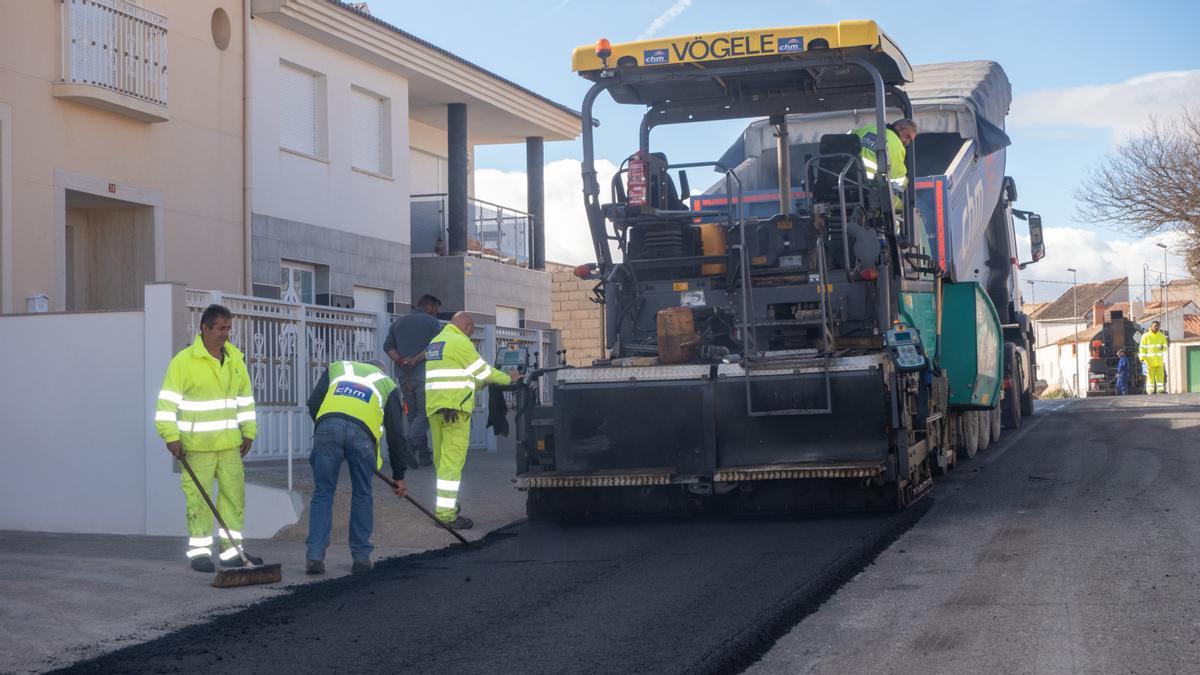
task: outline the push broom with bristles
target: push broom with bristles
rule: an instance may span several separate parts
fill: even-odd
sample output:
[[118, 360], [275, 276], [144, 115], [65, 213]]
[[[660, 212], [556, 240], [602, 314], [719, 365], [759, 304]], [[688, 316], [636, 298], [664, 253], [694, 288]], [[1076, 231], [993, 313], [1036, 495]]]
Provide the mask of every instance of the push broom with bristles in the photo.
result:
[[226, 588], [281, 582], [281, 564], [273, 564], [253, 565], [246, 556], [241, 543], [234, 539], [215, 506], [188, 463], [181, 453], [179, 460], [191, 478], [228, 539], [236, 549], [245, 567], [219, 570], [211, 583], [213, 587]]

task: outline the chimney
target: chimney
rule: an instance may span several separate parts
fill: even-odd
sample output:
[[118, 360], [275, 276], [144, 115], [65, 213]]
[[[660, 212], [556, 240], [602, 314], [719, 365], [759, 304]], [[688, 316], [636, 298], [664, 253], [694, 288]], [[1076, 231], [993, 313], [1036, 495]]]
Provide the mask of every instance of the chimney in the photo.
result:
[[1106, 305], [1101, 301], [1097, 301], [1094, 305], [1092, 310], [1093, 316], [1093, 327], [1102, 327], [1104, 323]]

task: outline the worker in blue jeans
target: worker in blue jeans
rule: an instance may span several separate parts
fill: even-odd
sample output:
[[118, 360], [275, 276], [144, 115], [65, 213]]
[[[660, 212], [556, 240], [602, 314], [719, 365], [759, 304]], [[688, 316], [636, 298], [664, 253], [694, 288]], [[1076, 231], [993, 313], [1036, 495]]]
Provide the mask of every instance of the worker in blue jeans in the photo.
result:
[[[386, 430], [389, 443], [403, 443], [402, 430], [403, 409], [396, 384], [382, 370], [381, 364], [341, 361], [330, 364], [308, 398], [309, 412], [315, 423], [312, 451], [309, 458], [313, 473], [314, 490], [309, 509], [309, 532], [306, 542], [306, 574], [321, 574], [325, 572], [324, 559], [332, 525], [332, 505], [342, 462], [348, 465], [352, 489], [351, 509], [349, 523], [349, 543], [352, 559], [352, 573], [359, 574], [373, 569], [371, 536], [373, 528], [372, 474], [383, 467], [379, 436]], [[403, 466], [393, 467], [396, 496], [404, 496], [406, 489]]]

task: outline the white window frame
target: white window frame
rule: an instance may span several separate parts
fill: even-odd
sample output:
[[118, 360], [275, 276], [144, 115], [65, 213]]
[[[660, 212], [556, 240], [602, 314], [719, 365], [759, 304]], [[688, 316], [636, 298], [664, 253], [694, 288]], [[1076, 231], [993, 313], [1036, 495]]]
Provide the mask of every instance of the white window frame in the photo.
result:
[[[297, 301], [307, 304], [316, 304], [316, 266], [312, 264], [285, 259], [280, 262], [281, 277], [280, 282], [280, 299], [287, 299], [287, 292], [297, 278], [303, 279], [303, 275], [307, 272], [310, 280], [309, 289], [309, 300], [305, 302], [303, 289], [298, 290], [296, 296]], [[282, 277], [286, 271], [288, 278], [286, 284]]]
[[[351, 165], [354, 170], [381, 178], [392, 178], [391, 99], [361, 86], [357, 85], [351, 85], [350, 109], [351, 119]], [[379, 151], [379, 164], [375, 166], [367, 166], [360, 164], [359, 160], [355, 155], [355, 149], [359, 140], [355, 135], [358, 129], [353, 119], [355, 100], [356, 95], [372, 98], [378, 102], [378, 134], [377, 139]]]
[[328, 140], [328, 114], [327, 79], [324, 74], [285, 59], [280, 59], [280, 94], [277, 99], [282, 106], [285, 102], [282, 93], [282, 74], [285, 69], [301, 72], [312, 77], [314, 81], [314, 115], [315, 135], [313, 148], [293, 148], [288, 145], [283, 137], [282, 110], [280, 110], [279, 121], [280, 136], [279, 141], [280, 149], [287, 152], [309, 158], [327, 162], [329, 153]]

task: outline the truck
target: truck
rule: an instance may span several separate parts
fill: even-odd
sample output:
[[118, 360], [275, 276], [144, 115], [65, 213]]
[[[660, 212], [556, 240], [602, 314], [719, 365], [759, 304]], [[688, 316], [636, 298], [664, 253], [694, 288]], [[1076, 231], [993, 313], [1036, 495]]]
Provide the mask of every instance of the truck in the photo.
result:
[[1089, 347], [1088, 383], [1087, 397], [1118, 395], [1117, 378], [1119, 361], [1122, 354], [1128, 356], [1128, 393], [1141, 393], [1145, 384], [1138, 348], [1143, 330], [1139, 324], [1125, 317], [1122, 310], [1113, 310], [1109, 319], [1100, 326], [1088, 341]]
[[[929, 492], [935, 475], [951, 470], [960, 455], [969, 458], [1032, 410], [1032, 332], [1021, 310], [1014, 216], [1029, 222], [1033, 263], [1044, 254], [1039, 216], [1013, 209], [1015, 183], [1004, 176], [1004, 117], [1011, 96], [1001, 68], [989, 63], [972, 82], [927, 77], [872, 20], [738, 31], [580, 47], [573, 54], [573, 70], [592, 83], [582, 104], [583, 199], [597, 262], [578, 267], [575, 274], [595, 281], [594, 300], [605, 305], [606, 357], [588, 366], [548, 372], [542, 387], [525, 386], [519, 425], [516, 486], [527, 491], [527, 511], [534, 519], [716, 510], [741, 512], [903, 508]], [[602, 192], [595, 165], [593, 107], [600, 95], [644, 108], [637, 146]], [[720, 159], [673, 163], [650, 143], [659, 126], [736, 119], [755, 120]], [[902, 159], [912, 182], [889, 181], [887, 148], [876, 147], [877, 173], [868, 172], [847, 115], [883, 129], [895, 117], [916, 119], [923, 132]], [[715, 170], [716, 185], [693, 197], [687, 171]]]

